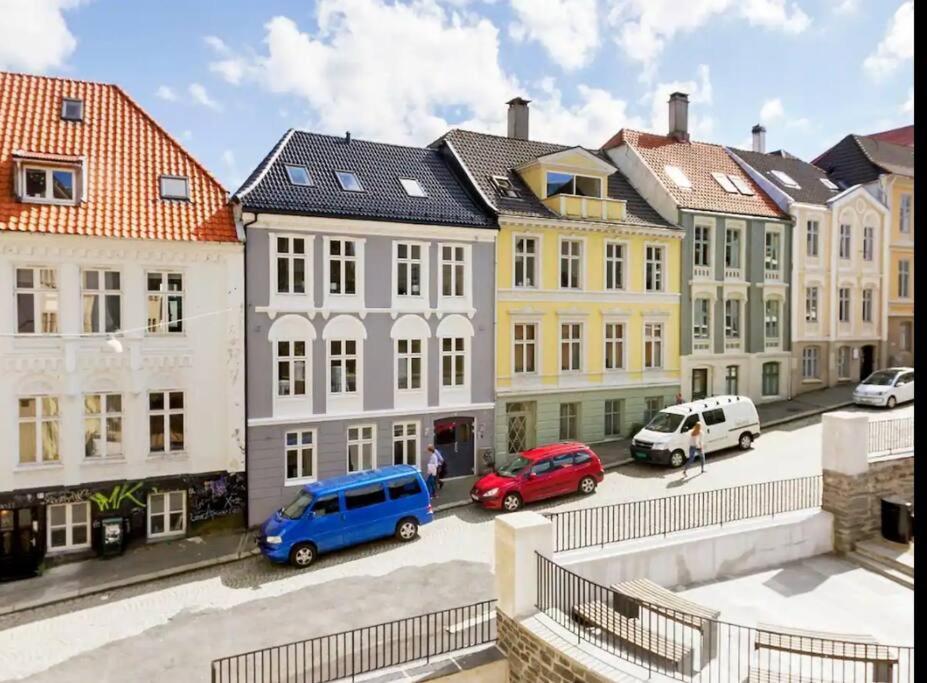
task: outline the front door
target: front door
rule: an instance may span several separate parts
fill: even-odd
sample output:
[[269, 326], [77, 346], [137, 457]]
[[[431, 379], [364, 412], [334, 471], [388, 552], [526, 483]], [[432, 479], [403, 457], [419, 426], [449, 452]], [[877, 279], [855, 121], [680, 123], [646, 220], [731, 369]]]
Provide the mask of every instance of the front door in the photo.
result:
[[446, 478], [474, 475], [474, 418], [462, 417], [439, 419], [434, 422], [434, 446], [446, 460], [447, 467]]
[[697, 368], [692, 370], [692, 391], [691, 400], [693, 401], [706, 398], [708, 394], [708, 368]]
[[860, 370], [860, 381], [862, 381], [870, 375], [875, 370], [875, 347], [871, 345], [866, 345], [861, 348]]
[[39, 507], [0, 510], [0, 579], [20, 578], [34, 575], [44, 554], [44, 541], [38, 527], [41, 511]]

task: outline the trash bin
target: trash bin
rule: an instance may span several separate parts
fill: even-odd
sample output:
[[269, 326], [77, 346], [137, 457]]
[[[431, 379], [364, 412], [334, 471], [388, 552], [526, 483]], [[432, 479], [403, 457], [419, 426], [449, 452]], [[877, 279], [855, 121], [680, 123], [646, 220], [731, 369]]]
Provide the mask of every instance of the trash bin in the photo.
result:
[[125, 542], [124, 519], [121, 517], [102, 518], [100, 526], [101, 532], [100, 555], [104, 557], [119, 555], [123, 553]]
[[894, 542], [906, 544], [910, 542], [912, 536], [911, 513], [912, 504], [898, 497], [890, 497], [881, 499], [881, 534], [883, 538]]

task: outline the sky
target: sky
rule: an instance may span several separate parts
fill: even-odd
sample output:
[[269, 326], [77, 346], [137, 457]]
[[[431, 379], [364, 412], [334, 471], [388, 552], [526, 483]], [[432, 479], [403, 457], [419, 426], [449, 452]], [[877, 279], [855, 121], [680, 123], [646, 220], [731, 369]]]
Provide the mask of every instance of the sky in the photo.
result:
[[452, 126], [505, 135], [506, 101], [518, 95], [530, 99], [530, 138], [597, 148], [622, 127], [666, 133], [668, 93], [688, 92], [691, 138], [749, 148], [751, 126], [761, 122], [767, 129], [767, 146], [812, 159], [848, 133], [866, 134], [913, 123], [913, 0], [869, 0], [0, 0], [0, 69], [118, 83], [233, 192], [289, 127], [401, 144], [426, 145]]

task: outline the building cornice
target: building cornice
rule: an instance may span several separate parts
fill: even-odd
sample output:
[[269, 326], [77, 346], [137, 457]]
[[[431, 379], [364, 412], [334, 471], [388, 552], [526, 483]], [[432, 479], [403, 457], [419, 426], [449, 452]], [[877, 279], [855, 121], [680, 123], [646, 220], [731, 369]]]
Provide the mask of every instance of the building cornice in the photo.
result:
[[645, 226], [622, 223], [613, 223], [601, 221], [580, 221], [574, 220], [512, 215], [499, 215], [500, 227], [516, 227], [543, 228], [608, 233], [614, 233], [624, 235], [637, 235], [682, 240], [684, 236], [684, 231], [678, 228], [669, 227]]

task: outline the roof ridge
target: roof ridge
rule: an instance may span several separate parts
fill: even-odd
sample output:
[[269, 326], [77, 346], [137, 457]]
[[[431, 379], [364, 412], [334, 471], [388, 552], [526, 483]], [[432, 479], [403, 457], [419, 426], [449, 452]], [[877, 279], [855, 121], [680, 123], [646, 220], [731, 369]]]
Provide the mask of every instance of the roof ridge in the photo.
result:
[[255, 169], [260, 169], [252, 181], [248, 184], [248, 178], [244, 179], [247, 184], [239, 188], [232, 196], [240, 200], [253, 190], [263, 179], [271, 168], [294, 133], [295, 128], [289, 128], [281, 137]]
[[644, 131], [632, 128], [623, 128], [618, 132], [627, 131], [664, 138], [675, 144], [695, 144], [707, 146], [716, 147], [723, 149], [727, 148], [727, 146], [721, 143], [710, 142], [699, 140], [694, 140], [690, 139], [686, 141], [679, 141], [666, 134], [655, 133], [648, 131]]
[[539, 140], [512, 138], [506, 135], [502, 135], [463, 128], [453, 127], [446, 132], [440, 139], [455, 131], [477, 135], [519, 142], [550, 145], [565, 148], [569, 148], [582, 147], [582, 145], [572, 145]]
[[[434, 152], [437, 151], [428, 146], [403, 145], [403, 144], [376, 141], [364, 138], [356, 138], [352, 136], [351, 142], [360, 142], [380, 146], [414, 150], [426, 152]], [[336, 140], [344, 141], [347, 138], [340, 136], [317, 132], [302, 128], [293, 128], [292, 131], [298, 133]]]
[[85, 79], [73, 78], [62, 76], [57, 76], [19, 72], [2, 69], [0, 69], [0, 75], [7, 75], [16, 77], [20, 77], [39, 80], [49, 80], [62, 81], [92, 85], [119, 87], [116, 83]]

